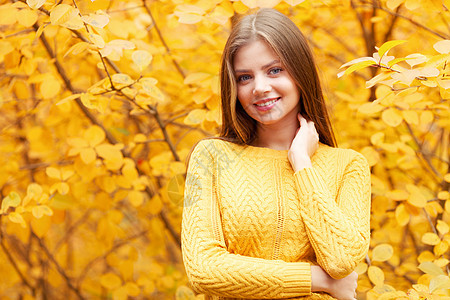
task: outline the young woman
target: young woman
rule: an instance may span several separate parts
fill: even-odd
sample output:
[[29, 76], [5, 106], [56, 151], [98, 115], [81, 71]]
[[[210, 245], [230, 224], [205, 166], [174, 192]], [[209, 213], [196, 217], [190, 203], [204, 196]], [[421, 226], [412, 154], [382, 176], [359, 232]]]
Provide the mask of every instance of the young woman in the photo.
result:
[[370, 231], [370, 174], [367, 160], [355, 151], [335, 148], [335, 142], [312, 54], [303, 35], [290, 19], [273, 9], [261, 9], [255, 14], [244, 17], [233, 29], [224, 49], [221, 74], [222, 130], [219, 138], [201, 140], [193, 149], [188, 164], [182, 225], [182, 254], [188, 277], [195, 291], [206, 294], [209, 299], [274, 299], [285, 298], [324, 299], [356, 299], [357, 274], [353, 271], [358, 262], [364, 259], [369, 247]]

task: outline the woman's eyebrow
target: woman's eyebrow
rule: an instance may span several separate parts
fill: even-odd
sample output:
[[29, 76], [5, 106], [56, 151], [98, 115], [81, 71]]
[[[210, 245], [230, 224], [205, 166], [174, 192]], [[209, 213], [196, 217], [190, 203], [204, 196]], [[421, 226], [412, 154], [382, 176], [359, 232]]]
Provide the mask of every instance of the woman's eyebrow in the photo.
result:
[[[280, 61], [276, 59], [269, 63], [262, 66], [261, 69], [265, 69], [271, 66], [272, 65], [279, 63], [280, 63]], [[243, 69], [237, 69], [236, 68], [235, 73], [247, 73], [251, 72], [251, 70]]]

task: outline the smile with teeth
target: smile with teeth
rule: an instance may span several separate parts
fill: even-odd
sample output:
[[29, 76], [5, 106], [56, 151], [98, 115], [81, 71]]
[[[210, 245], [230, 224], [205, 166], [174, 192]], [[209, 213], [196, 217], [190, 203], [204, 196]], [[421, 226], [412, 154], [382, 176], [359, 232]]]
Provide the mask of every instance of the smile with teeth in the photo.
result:
[[276, 98], [276, 99], [260, 104], [254, 104], [257, 106], [262, 107], [270, 105], [278, 101], [280, 98]]

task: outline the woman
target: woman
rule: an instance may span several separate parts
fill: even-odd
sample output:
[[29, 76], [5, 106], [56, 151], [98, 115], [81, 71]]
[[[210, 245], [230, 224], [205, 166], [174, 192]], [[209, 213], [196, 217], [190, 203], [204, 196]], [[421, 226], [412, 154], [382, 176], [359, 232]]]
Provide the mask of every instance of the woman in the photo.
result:
[[223, 54], [221, 76], [222, 126], [221, 137], [201, 140], [193, 149], [188, 164], [182, 226], [182, 251], [187, 274], [194, 289], [213, 299], [247, 298], [252, 299], [301, 298], [312, 299], [356, 299], [357, 274], [353, 270], [368, 252], [370, 233], [370, 174], [367, 161], [355, 151], [335, 148], [335, 143], [312, 53], [299, 29], [287, 17], [273, 9], [261, 9], [255, 14], [244, 17], [232, 30]]

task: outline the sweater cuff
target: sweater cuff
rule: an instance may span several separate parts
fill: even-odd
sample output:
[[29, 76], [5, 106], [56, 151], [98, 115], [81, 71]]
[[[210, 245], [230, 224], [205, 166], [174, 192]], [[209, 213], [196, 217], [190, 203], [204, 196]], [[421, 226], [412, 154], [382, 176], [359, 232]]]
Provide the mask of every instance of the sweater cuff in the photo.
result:
[[289, 263], [284, 270], [284, 278], [283, 298], [310, 295], [311, 291], [311, 268], [309, 263], [302, 263]]
[[303, 194], [307, 194], [307, 193], [312, 191], [313, 190], [326, 190], [326, 187], [324, 183], [322, 178], [317, 174], [315, 169], [313, 168], [306, 168], [299, 170], [294, 173], [299, 191]]

